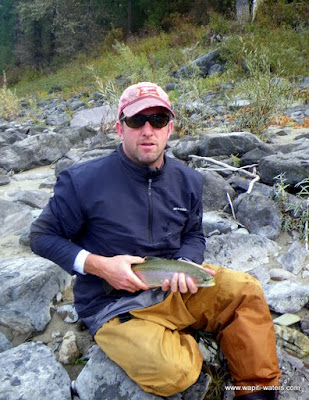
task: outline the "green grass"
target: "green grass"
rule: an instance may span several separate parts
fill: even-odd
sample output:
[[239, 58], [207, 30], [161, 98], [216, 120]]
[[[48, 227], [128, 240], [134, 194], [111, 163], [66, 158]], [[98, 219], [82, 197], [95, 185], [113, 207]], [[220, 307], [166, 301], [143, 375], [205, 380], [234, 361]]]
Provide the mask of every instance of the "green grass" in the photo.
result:
[[[255, 101], [256, 105], [251, 111], [250, 120], [254, 121], [251, 127], [242, 115], [232, 116], [241, 128], [251, 129], [253, 133], [260, 133], [272, 119], [275, 109], [274, 105], [281, 101], [281, 95], [275, 86], [268, 103], [271, 107], [262, 110], [258, 107], [263, 101], [263, 93], [269, 92], [269, 82], [273, 82], [272, 78], [290, 78], [309, 75], [309, 28], [303, 28], [299, 33], [287, 26], [272, 28], [259, 25], [238, 26], [234, 21], [228, 21], [217, 15], [213, 15], [208, 26], [196, 26], [187, 22], [175, 24], [176, 28], [168, 32], [158, 32], [154, 35], [139, 37], [132, 37], [124, 42], [119, 31], [112, 32], [92, 57], [81, 54], [64, 66], [48, 73], [42, 72], [25, 71], [22, 78], [12, 89], [14, 94], [20, 97], [32, 95], [42, 98], [57, 97], [68, 98], [81, 91], [86, 97], [95, 91], [100, 91], [105, 98], [115, 102], [118, 94], [127, 86], [138, 81], [153, 81], [161, 85], [176, 81], [176, 89], [169, 94], [174, 103], [178, 118], [176, 130], [181, 135], [191, 132], [197, 132], [204, 127], [193, 124], [182, 105], [195, 100], [211, 91], [216, 91], [225, 83], [232, 81], [236, 82], [237, 89]], [[223, 74], [202, 78], [197, 74], [189, 79], [176, 80], [173, 75], [181, 66], [214, 49], [219, 46], [226, 61], [226, 70]], [[223, 32], [225, 36], [220, 43], [211, 45], [210, 39], [213, 32]], [[254, 81], [260, 82], [261, 94], [256, 92]], [[248, 79], [246, 83], [239, 84], [238, 76]], [[298, 93], [305, 103], [309, 94]], [[252, 74], [252, 56], [255, 61], [255, 72]], [[258, 62], [260, 58], [264, 60], [264, 66]], [[264, 121], [261, 121], [260, 115], [264, 115]], [[226, 90], [227, 102], [229, 94]], [[272, 102], [277, 97], [278, 101]]]

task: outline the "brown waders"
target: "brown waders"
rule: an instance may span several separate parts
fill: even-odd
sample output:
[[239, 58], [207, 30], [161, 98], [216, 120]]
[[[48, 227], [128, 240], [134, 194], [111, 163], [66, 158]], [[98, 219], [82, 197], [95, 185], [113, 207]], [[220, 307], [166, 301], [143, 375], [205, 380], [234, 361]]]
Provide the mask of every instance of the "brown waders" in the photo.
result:
[[[278, 366], [274, 329], [272, 319], [259, 282], [248, 274], [221, 267], [205, 265], [205, 267], [214, 269], [216, 273], [216, 286], [207, 288], [200, 288], [196, 294], [171, 293], [163, 302], [143, 309], [131, 311], [133, 318], [122, 324], [117, 317], [104, 324], [96, 333], [95, 340], [108, 356], [127, 372], [126, 373], [146, 391], [162, 396], [168, 396], [184, 390], [196, 382], [200, 374], [203, 360], [198, 345], [191, 335], [182, 331], [187, 328], [203, 329], [208, 332], [214, 332], [228, 363], [235, 386], [266, 386], [279, 385], [280, 372]], [[250, 390], [240, 390], [235, 392], [237, 396], [249, 393]]]

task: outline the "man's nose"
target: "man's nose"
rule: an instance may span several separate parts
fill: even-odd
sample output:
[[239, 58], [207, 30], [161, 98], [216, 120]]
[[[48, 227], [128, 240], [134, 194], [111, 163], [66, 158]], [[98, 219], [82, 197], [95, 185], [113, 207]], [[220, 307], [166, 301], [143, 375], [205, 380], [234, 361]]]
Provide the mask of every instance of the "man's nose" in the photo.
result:
[[149, 121], [146, 121], [144, 126], [143, 127], [143, 132], [142, 130], [143, 135], [147, 135], [148, 136], [153, 134], [153, 128], [150, 123]]

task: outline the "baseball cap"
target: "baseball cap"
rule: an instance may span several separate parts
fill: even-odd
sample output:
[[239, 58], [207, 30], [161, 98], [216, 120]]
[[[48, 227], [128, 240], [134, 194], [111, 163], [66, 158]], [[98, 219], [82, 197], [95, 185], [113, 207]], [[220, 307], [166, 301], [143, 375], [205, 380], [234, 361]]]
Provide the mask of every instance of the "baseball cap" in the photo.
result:
[[121, 96], [119, 101], [118, 114], [118, 120], [123, 112], [126, 117], [130, 117], [148, 108], [159, 106], [163, 107], [169, 110], [173, 117], [175, 117], [175, 115], [171, 108], [170, 100], [167, 93], [159, 86], [153, 83], [149, 82], [141, 82], [130, 86], [125, 90]]

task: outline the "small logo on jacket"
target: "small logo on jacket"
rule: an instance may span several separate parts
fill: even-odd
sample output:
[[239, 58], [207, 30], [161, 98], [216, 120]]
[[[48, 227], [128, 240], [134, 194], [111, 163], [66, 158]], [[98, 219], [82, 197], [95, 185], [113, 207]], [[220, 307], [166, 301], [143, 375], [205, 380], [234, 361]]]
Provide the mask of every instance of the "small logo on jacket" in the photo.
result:
[[178, 207], [174, 207], [173, 210], [176, 211], [180, 211], [187, 212], [187, 209], [186, 208]]

